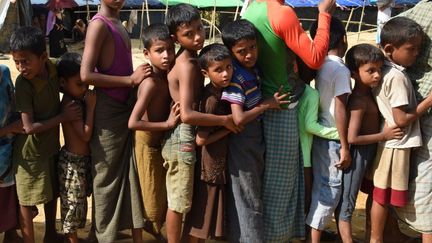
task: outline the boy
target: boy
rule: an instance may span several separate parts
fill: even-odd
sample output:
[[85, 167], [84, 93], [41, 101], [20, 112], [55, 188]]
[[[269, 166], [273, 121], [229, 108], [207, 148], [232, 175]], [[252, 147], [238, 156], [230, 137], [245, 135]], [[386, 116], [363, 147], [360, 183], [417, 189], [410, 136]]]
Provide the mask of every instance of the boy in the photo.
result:
[[59, 123], [80, 119], [81, 113], [79, 106], [71, 102], [67, 103], [60, 114], [59, 82], [55, 65], [47, 58], [45, 38], [41, 31], [32, 27], [23, 27], [16, 30], [12, 35], [10, 41], [11, 52], [17, 69], [20, 73], [16, 81], [16, 107], [21, 116], [25, 133], [17, 136], [14, 145], [13, 162], [15, 169], [15, 174], [18, 199], [20, 206], [20, 221], [22, 234], [25, 242], [34, 242], [33, 221], [33, 206], [44, 203], [46, 229], [44, 238], [45, 242], [56, 242], [55, 219], [57, 191], [57, 177], [55, 168], [57, 161], [57, 155], [59, 151]]
[[373, 181], [374, 185], [371, 215], [371, 242], [383, 242], [383, 231], [387, 217], [387, 204], [398, 207], [402, 207], [406, 205], [408, 198], [408, 186], [410, 153], [411, 149], [422, 145], [422, 141], [418, 118], [432, 106], [432, 95], [430, 95], [417, 105], [414, 89], [404, 70], [415, 62], [424, 36], [421, 26], [414, 21], [404, 17], [398, 17], [388, 21], [384, 26], [381, 33], [381, 47], [386, 56], [383, 69], [383, 83], [373, 90], [380, 112], [388, 124], [404, 128], [404, 135], [400, 140], [393, 139], [379, 144], [377, 155], [374, 162], [373, 173]]
[[168, 208], [166, 222], [168, 242], [179, 242], [181, 234], [182, 215], [190, 210], [192, 197], [194, 166], [196, 160], [195, 153], [195, 144], [194, 125], [207, 126], [226, 126], [229, 130], [237, 132], [238, 128], [234, 124], [230, 116], [219, 116], [211, 114], [205, 114], [197, 111], [202, 92], [204, 79], [199, 66], [196, 61], [197, 53], [203, 46], [205, 38], [205, 32], [200, 17], [199, 11], [194, 7], [188, 4], [179, 4], [170, 8], [167, 14], [166, 22], [170, 32], [175, 41], [179, 43], [181, 47], [177, 54], [175, 63], [168, 75], [170, 94], [174, 102], [180, 103], [180, 113], [181, 123], [168, 133], [162, 152], [167, 170], [167, 176], [166, 180], [167, 190]]
[[375, 157], [377, 143], [383, 141], [391, 139], [398, 139], [402, 137], [402, 130], [396, 126], [388, 127], [386, 125], [380, 133], [380, 115], [376, 103], [372, 94], [372, 89], [378, 86], [381, 81], [381, 68], [385, 59], [383, 53], [376, 47], [369, 44], [360, 44], [351, 48], [346, 55], [346, 63], [355, 81], [355, 85], [352, 93], [349, 98], [348, 103], [349, 122], [348, 129], [348, 142], [351, 144], [350, 151], [352, 159], [352, 163], [350, 167], [344, 171], [342, 196], [336, 214], [340, 224], [346, 227], [339, 227], [339, 232], [343, 242], [352, 242], [351, 221], [352, 215], [355, 208], [357, 196], [366, 170], [373, 161]]
[[264, 168], [264, 157], [265, 147], [262, 132], [262, 125], [261, 121], [262, 115], [267, 109], [281, 109], [280, 105], [290, 103], [282, 100], [287, 98], [287, 94], [279, 95], [280, 90], [270, 98], [263, 101], [260, 81], [256, 64], [258, 52], [255, 27], [248, 20], [239, 20], [227, 24], [222, 32], [222, 40], [230, 51], [233, 58], [234, 73], [230, 84], [223, 92], [222, 99], [230, 103], [233, 119], [236, 125], [245, 128], [240, 133], [230, 135], [228, 143], [229, 150], [227, 160], [229, 177], [227, 203], [227, 219], [228, 239], [233, 242], [264, 242], [263, 227], [263, 211], [261, 189], [261, 180]]
[[[222, 126], [199, 126], [197, 130], [196, 142], [201, 148], [200, 173], [196, 173], [193, 198], [192, 208], [188, 216], [189, 225], [186, 223], [185, 233], [189, 234], [188, 242], [199, 242], [209, 238], [220, 238], [225, 236], [225, 211], [226, 157], [228, 149], [227, 135], [231, 132]], [[221, 44], [212, 44], [203, 48], [199, 55], [199, 63], [204, 75], [210, 79], [210, 83], [205, 88], [203, 92], [203, 97], [200, 103], [200, 111], [204, 113], [218, 115], [225, 115], [230, 114], [229, 105], [225, 102], [221, 101], [222, 92], [224, 88], [228, 86], [232, 76], [233, 68], [230, 54], [227, 48]]]
[[[310, 209], [306, 219], [306, 224], [311, 226], [311, 242], [320, 242], [321, 233], [335, 210], [340, 198], [342, 187], [342, 170], [349, 167], [351, 160], [347, 138], [347, 127], [346, 104], [348, 95], [351, 93], [350, 73], [342, 59], [347, 48], [346, 35], [345, 29], [342, 23], [339, 19], [332, 17], [330, 25], [330, 41], [328, 55], [325, 60], [323, 66], [318, 70], [316, 80], [316, 87], [320, 94], [320, 108], [319, 119], [321, 124], [328, 127], [336, 127], [338, 131], [339, 140], [331, 140], [315, 137], [313, 143], [313, 177], [315, 178], [312, 188], [312, 195]], [[310, 32], [313, 39], [317, 29], [317, 24], [313, 24]]]
[[161, 237], [160, 231], [165, 220], [166, 212], [166, 192], [165, 181], [166, 171], [163, 165], [163, 160], [161, 152], [162, 141], [165, 131], [173, 128], [176, 124], [179, 118], [179, 106], [176, 104], [170, 109], [171, 98], [169, 92], [167, 77], [167, 73], [175, 57], [174, 43], [171, 38], [166, 25], [160, 24], [152, 24], [144, 30], [143, 45], [144, 43], [144, 54], [151, 64], [153, 68], [153, 74], [147, 78], [139, 85], [137, 93], [137, 100], [129, 120], [129, 129], [136, 130], [135, 135], [135, 151], [137, 162], [138, 177], [139, 177], [144, 208], [144, 215], [150, 224], [147, 230], [159, 238]]
[[19, 242], [19, 237], [15, 229], [18, 225], [17, 205], [15, 180], [13, 176], [12, 159], [13, 134], [23, 133], [21, 120], [15, 121], [17, 118], [15, 111], [15, 93], [13, 84], [10, 75], [10, 71], [8, 67], [4, 65], [0, 65], [0, 199], [0, 215], [2, 215], [0, 222], [0, 233], [4, 233], [4, 242]]
[[80, 72], [81, 56], [76, 53], [67, 53], [61, 56], [57, 64], [58, 75], [60, 79], [61, 87], [64, 95], [61, 103], [63, 108], [69, 102], [77, 103], [86, 114], [82, 119], [62, 123], [62, 127], [65, 144], [61, 150], [59, 156], [58, 168], [59, 180], [59, 190], [61, 205], [61, 219], [63, 231], [69, 243], [78, 243], [77, 233], [77, 229], [85, 227], [87, 212], [87, 197], [91, 192], [91, 170], [90, 151], [88, 143], [92, 135], [93, 129], [94, 110], [96, 103], [96, 95], [94, 91], [88, 90], [88, 85], [82, 83], [79, 72]]

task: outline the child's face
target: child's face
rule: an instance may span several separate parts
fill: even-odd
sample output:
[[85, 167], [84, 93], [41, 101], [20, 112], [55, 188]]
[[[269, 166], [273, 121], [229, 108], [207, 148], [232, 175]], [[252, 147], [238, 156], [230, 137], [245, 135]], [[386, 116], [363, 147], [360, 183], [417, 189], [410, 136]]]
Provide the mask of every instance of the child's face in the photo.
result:
[[150, 48], [148, 49], [144, 49], [144, 53], [145, 57], [149, 59], [150, 63], [155, 67], [161, 70], [168, 70], [170, 67], [175, 57], [175, 51], [174, 44], [172, 40], [152, 40], [152, 43]]
[[210, 62], [207, 70], [202, 70], [203, 74], [208, 77], [214, 86], [220, 88], [224, 88], [228, 86], [231, 80], [233, 72], [233, 70], [231, 58], [227, 58], [221, 61], [214, 61]]
[[363, 84], [367, 86], [372, 88], [376, 87], [380, 84], [382, 76], [381, 68], [382, 68], [383, 63], [381, 62], [370, 62], [360, 66], [357, 73], [354, 74], [359, 76], [353, 78], [360, 81]]
[[124, 6], [125, 0], [102, 0], [102, 3], [110, 8], [115, 10], [119, 10]]
[[419, 53], [421, 47], [422, 41], [422, 37], [416, 37], [398, 47], [395, 47], [391, 44], [389, 48], [391, 50], [388, 52], [386, 51], [388, 56], [390, 57], [393, 62], [404, 67], [408, 67], [414, 64]]
[[17, 70], [22, 74], [24, 78], [30, 80], [45, 73], [46, 71], [45, 64], [47, 60], [47, 56], [46, 52], [39, 56], [32, 52], [27, 50], [23, 50], [19, 51], [16, 51], [12, 52], [12, 56], [16, 66]]
[[197, 51], [201, 49], [203, 47], [205, 39], [205, 32], [202, 23], [200, 19], [196, 20], [191, 21], [188, 25], [187, 23], [179, 25], [177, 28], [176, 34], [174, 38], [182, 47], [188, 50]]
[[257, 46], [256, 39], [249, 40], [247, 39], [240, 39], [231, 49], [231, 50], [236, 60], [244, 67], [249, 68], [253, 68], [255, 65], [257, 60], [258, 52]]
[[62, 77], [62, 87], [64, 92], [76, 99], [83, 99], [85, 94], [86, 93], [88, 89], [88, 85], [82, 82], [79, 73], [76, 74], [66, 79]]

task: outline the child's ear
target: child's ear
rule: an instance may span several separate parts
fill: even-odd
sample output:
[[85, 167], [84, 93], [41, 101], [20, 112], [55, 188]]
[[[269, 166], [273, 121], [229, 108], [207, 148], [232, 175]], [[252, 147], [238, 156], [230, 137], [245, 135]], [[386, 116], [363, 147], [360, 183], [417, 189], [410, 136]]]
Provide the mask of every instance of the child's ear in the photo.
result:
[[208, 71], [204, 69], [201, 69], [202, 74], [206, 77], [208, 77]]
[[359, 79], [359, 76], [358, 71], [352, 71], [351, 74], [351, 78], [353, 78], [355, 80]]
[[391, 56], [395, 48], [392, 44], [387, 44], [385, 45], [384, 45], [383, 49], [386, 56]]
[[48, 60], [48, 55], [46, 51], [44, 51], [41, 55], [40, 57], [42, 61], [44, 61]]
[[149, 59], [149, 50], [145, 48], [143, 49], [143, 53], [145, 57], [145, 58]]
[[173, 40], [174, 43], [178, 43], [177, 39], [175, 35], [170, 35], [172, 40]]
[[60, 83], [59, 81], [60, 85], [60, 91], [63, 92], [64, 92], [64, 87], [66, 83], [66, 79], [62, 77], [60, 77], [59, 79]]

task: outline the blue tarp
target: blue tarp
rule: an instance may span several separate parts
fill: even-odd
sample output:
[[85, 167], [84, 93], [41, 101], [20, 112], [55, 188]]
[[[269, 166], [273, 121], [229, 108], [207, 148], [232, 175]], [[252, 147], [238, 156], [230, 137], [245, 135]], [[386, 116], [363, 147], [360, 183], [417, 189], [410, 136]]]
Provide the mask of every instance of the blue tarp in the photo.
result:
[[[376, 0], [337, 0], [337, 4], [341, 6], [352, 7], [359, 7], [364, 5], [362, 4], [366, 4], [366, 6], [374, 5], [376, 2]], [[321, 0], [285, 0], [285, 3], [293, 7], [313, 7], [317, 6], [320, 1]], [[396, 0], [396, 4], [399, 5], [414, 5], [420, 1], [421, 0]]]
[[[143, 4], [144, 0], [126, 0], [125, 5], [125, 7], [129, 7], [142, 6], [142, 2]], [[164, 6], [160, 1], [156, 0], [148, 0], [148, 2], [149, 6], [154, 7], [162, 7]], [[47, 3], [49, 1], [47, 0], [31, 0], [31, 4], [34, 5], [43, 5]], [[86, 1], [87, 0], [74, 0], [78, 5], [79, 6], [84, 6], [87, 4]], [[88, 3], [90, 5], [98, 5], [100, 4], [100, 0], [89, 0]]]

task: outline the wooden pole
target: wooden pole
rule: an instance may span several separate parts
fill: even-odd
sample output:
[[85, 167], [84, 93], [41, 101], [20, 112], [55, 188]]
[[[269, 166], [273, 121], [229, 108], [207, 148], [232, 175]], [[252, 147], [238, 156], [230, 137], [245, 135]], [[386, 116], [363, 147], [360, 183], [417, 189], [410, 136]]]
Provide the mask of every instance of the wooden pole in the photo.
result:
[[365, 9], [366, 1], [367, 0], [364, 0], [363, 3], [362, 11], [360, 19], [360, 21], [358, 29], [357, 41], [359, 40], [361, 31], [362, 23]]
[[141, 20], [140, 30], [140, 34], [139, 49], [142, 49], [142, 43], [141, 38], [142, 40], [144, 25], [143, 27], [144, 23], [144, 14], [145, 4], [143, 1], [142, 5]]

